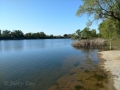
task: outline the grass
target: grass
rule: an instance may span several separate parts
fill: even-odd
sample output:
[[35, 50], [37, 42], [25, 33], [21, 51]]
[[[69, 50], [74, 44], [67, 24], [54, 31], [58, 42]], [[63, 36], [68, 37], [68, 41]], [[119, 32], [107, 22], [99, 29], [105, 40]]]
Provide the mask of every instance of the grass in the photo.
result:
[[85, 73], [89, 73], [89, 71], [88, 70], [84, 70]]
[[81, 80], [76, 80], [78, 81], [82, 83], [84, 82]]
[[96, 86], [103, 88], [104, 87], [103, 83], [96, 83]]
[[80, 90], [84, 88], [83, 86], [77, 85], [73, 88], [75, 88], [75, 90]]
[[102, 81], [107, 78], [107, 75], [99, 75], [95, 74], [94, 76], [98, 81]]
[[73, 42], [72, 45], [73, 47], [86, 48], [102, 48], [106, 46], [106, 40], [104, 39], [99, 38], [95, 39], [87, 39]]

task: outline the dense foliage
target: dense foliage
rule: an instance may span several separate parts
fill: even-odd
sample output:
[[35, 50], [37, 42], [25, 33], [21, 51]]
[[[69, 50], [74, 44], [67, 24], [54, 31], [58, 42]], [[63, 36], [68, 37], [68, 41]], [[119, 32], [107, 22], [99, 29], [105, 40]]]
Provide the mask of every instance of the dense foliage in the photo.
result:
[[[95, 20], [102, 19], [106, 19], [110, 18], [110, 19], [119, 21], [120, 23], [120, 0], [81, 0], [83, 1], [83, 5], [80, 5], [79, 9], [78, 9], [76, 14], [77, 16], [81, 15], [85, 13], [89, 16], [91, 15], [95, 15], [94, 16], [93, 22]], [[91, 25], [91, 22], [89, 22], [88, 25]]]
[[[108, 42], [109, 40], [109, 45], [111, 50], [111, 46], [115, 46], [119, 47], [120, 45], [120, 44], [116, 44], [116, 45], [113, 43], [118, 43], [120, 39], [120, 0], [82, 0], [83, 2], [82, 6], [81, 4], [80, 6], [76, 13], [77, 16], [81, 16], [83, 14], [87, 14], [88, 16], [92, 16], [90, 15], [94, 16], [93, 20], [92, 21], [90, 20], [89, 19], [87, 25], [89, 28], [90, 24], [91, 26], [93, 21], [101, 19], [103, 22], [100, 24], [98, 30], [99, 28], [99, 34], [96, 36], [107, 39]], [[87, 35], [88, 33], [86, 35], [88, 36], [90, 35]]]
[[100, 34], [103, 38], [120, 38], [120, 22], [119, 22], [116, 20], [107, 19], [105, 20], [100, 24], [98, 30], [99, 28], [99, 32]]
[[94, 29], [90, 30], [90, 28], [86, 27], [81, 31], [79, 28], [76, 32], [77, 33], [72, 34], [72, 37], [70, 38], [75, 39], [86, 39], [98, 37], [97, 33], [96, 35], [96, 30]]
[[51, 34], [52, 35], [47, 35], [43, 32], [32, 33], [28, 33], [24, 34], [21, 30], [16, 30], [12, 31], [8, 30], [5, 30], [1, 31], [0, 29], [0, 40], [4, 40], [17, 39], [50, 39], [55, 38], [53, 39], [58, 38], [69, 38], [72, 36], [69, 34], [64, 34], [62, 37], [61, 35], [55, 36]]

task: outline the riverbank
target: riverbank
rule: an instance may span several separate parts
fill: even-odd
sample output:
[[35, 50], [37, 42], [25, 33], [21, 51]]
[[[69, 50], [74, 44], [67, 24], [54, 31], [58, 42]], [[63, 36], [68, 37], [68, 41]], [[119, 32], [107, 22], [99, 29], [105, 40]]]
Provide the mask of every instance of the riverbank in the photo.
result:
[[103, 66], [105, 70], [111, 73], [111, 76], [110, 81], [111, 81], [115, 82], [113, 84], [116, 90], [120, 90], [120, 51], [114, 50], [110, 51], [105, 51], [99, 52], [97, 53], [101, 56], [99, 57], [104, 59], [104, 60], [102, 64], [100, 65]]

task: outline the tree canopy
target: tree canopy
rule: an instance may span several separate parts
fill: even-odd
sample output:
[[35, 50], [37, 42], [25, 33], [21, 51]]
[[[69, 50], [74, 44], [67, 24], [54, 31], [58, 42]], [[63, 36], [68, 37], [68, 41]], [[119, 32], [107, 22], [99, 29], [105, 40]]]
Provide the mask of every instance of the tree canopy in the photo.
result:
[[98, 27], [99, 32], [102, 36], [104, 38], [111, 38], [120, 37], [120, 22], [116, 20], [107, 19], [105, 20], [100, 24], [99, 25], [99, 29]]
[[97, 37], [96, 30], [94, 29], [90, 30], [90, 28], [86, 27], [82, 30], [79, 29], [77, 30], [76, 31], [73, 35], [72, 33], [72, 39], [84, 39], [93, 38]]
[[[76, 13], [77, 16], [81, 16], [81, 15], [86, 13], [88, 16], [93, 15], [94, 15], [94, 17], [93, 21], [96, 20], [108, 18], [116, 20], [120, 22], [120, 0], [81, 0], [83, 1], [83, 5], [80, 5], [80, 6]], [[88, 25], [91, 25], [92, 23], [92, 21], [89, 21]]]

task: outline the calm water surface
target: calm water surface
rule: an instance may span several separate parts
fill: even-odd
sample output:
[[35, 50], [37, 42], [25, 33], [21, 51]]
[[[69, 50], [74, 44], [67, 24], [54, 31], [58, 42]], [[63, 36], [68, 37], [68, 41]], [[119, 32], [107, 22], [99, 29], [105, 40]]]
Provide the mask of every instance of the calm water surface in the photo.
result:
[[[0, 90], [47, 90], [48, 88], [56, 83], [58, 79], [68, 73], [72, 68], [76, 67], [80, 64], [81, 66], [85, 68], [88, 65], [97, 65], [100, 61], [96, 53], [99, 50], [94, 50], [91, 52], [84, 50], [78, 50], [72, 47], [71, 44], [73, 41], [69, 39], [46, 39], [44, 40], [16, 40], [0, 41]], [[86, 64], [81, 64], [84, 63]]]

